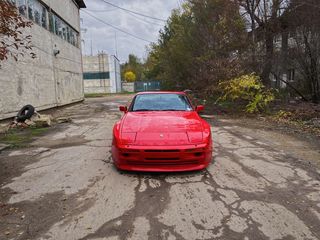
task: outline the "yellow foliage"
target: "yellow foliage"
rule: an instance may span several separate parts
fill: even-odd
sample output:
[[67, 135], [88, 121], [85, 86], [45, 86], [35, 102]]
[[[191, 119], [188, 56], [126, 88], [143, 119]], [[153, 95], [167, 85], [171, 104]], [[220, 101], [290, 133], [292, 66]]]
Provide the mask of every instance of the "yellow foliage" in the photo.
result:
[[238, 100], [246, 102], [246, 111], [250, 113], [258, 112], [260, 111], [264, 111], [267, 106], [275, 99], [274, 95], [271, 91], [266, 89], [262, 83], [259, 77], [254, 74], [250, 74], [248, 75], [244, 75], [234, 79], [220, 83], [219, 86], [222, 90], [224, 94], [219, 100], [225, 101], [228, 100], [234, 101]]
[[131, 71], [127, 71], [127, 73], [126, 71], [124, 75], [125, 81], [129, 82], [133, 82], [136, 81], [136, 77], [135, 73]]

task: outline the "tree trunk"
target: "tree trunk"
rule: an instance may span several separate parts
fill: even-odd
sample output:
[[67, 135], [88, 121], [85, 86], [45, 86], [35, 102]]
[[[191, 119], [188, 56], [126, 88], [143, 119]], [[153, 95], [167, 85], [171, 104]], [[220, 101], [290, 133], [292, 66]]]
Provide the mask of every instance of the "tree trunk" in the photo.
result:
[[[282, 34], [281, 51], [281, 68], [280, 75], [283, 79], [283, 75], [286, 74], [288, 75], [288, 38], [289, 34], [288, 31], [284, 31]], [[280, 88], [280, 81], [277, 81], [277, 88]]]
[[318, 56], [313, 52], [309, 42], [308, 36], [305, 33], [304, 38], [304, 42], [306, 50], [306, 52], [310, 59], [310, 74], [309, 78], [310, 78], [311, 85], [312, 101], [315, 103], [319, 103], [320, 98], [319, 93], [318, 75], [317, 62], [317, 58]]
[[274, 34], [266, 29], [265, 34], [265, 45], [266, 51], [265, 60], [265, 64], [263, 68], [262, 74], [261, 78], [262, 77], [263, 84], [268, 87], [271, 85], [270, 76], [272, 70], [273, 64], [274, 46], [273, 42], [274, 38]]
[[296, 93], [298, 95], [302, 98], [302, 100], [306, 101], [307, 102], [309, 101], [299, 90], [292, 85], [291, 86], [290, 82], [286, 81], [280, 77], [278, 76], [276, 76], [279, 81], [284, 83], [289, 87], [293, 89]]

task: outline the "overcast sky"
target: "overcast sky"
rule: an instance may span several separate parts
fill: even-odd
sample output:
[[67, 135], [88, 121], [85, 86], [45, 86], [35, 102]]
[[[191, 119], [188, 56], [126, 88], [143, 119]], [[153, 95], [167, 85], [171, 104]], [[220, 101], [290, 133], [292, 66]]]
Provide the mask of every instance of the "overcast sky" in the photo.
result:
[[[91, 54], [91, 39], [92, 41], [93, 54], [96, 54], [97, 52], [102, 50], [111, 55], [115, 54], [115, 34], [117, 37], [117, 42], [118, 56], [121, 62], [126, 61], [129, 54], [132, 53], [141, 58], [146, 58], [146, 47], [150, 43], [138, 39], [116, 30], [95, 19], [84, 12], [87, 11], [94, 16], [127, 32], [131, 33], [151, 42], [155, 42], [158, 38], [159, 30], [164, 27], [165, 22], [155, 20], [135, 15], [109, 5], [100, 0], [86, 0], [87, 9], [85, 9], [81, 12], [82, 24], [82, 28], [87, 30], [82, 32], [82, 37], [84, 40], [84, 51], [86, 55]], [[182, 0], [107, 0], [107, 1], [127, 9], [157, 18], [162, 19], [167, 19], [174, 8], [178, 8]]]

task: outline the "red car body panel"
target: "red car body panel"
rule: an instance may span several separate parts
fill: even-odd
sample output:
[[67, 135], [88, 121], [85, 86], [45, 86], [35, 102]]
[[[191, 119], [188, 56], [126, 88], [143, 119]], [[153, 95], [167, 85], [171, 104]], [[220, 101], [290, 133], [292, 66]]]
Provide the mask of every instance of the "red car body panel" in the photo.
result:
[[[121, 120], [115, 124], [113, 131], [112, 156], [115, 165], [119, 170], [136, 171], [161, 172], [174, 172], [200, 170], [205, 168], [210, 164], [212, 157], [212, 149], [213, 147], [211, 135], [210, 125], [201, 118], [196, 111], [161, 111], [139, 112], [129, 112], [125, 113]], [[162, 93], [167, 93], [186, 94], [179, 92], [157, 92], [157, 94]], [[149, 92], [139, 94], [153, 94]]]

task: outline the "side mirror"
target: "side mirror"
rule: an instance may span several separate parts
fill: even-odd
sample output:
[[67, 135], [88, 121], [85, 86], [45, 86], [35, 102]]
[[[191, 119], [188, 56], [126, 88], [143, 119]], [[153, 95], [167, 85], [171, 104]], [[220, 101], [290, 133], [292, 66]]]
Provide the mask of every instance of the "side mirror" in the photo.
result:
[[202, 105], [198, 105], [195, 110], [196, 112], [200, 112], [204, 110], [204, 106]]
[[119, 109], [121, 112], [127, 112], [128, 110], [127, 106], [120, 106]]

